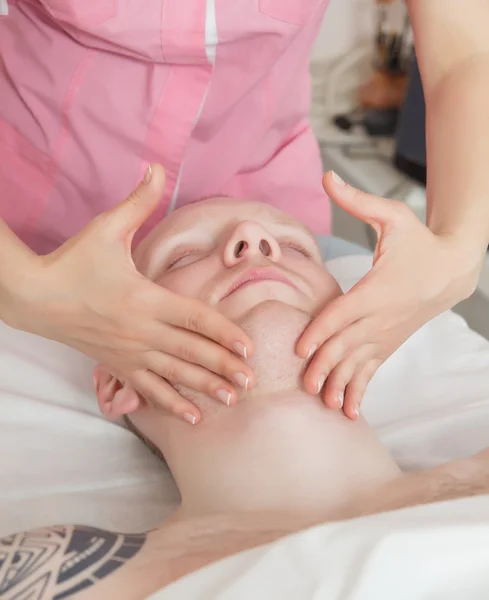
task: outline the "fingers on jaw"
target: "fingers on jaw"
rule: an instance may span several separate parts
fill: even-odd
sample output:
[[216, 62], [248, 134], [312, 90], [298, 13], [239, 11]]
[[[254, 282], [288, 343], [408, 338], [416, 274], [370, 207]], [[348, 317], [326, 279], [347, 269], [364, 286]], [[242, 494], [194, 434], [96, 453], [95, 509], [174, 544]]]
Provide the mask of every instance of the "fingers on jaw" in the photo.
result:
[[[311, 358], [321, 346], [328, 342], [332, 337], [339, 334], [346, 327], [352, 322], [347, 319], [342, 319], [335, 311], [339, 298], [331, 302], [327, 309], [320, 313], [308, 326], [296, 345], [296, 352], [299, 357], [307, 359]], [[341, 300], [343, 301], [347, 298], [342, 295]]]
[[320, 384], [326, 382], [330, 375], [338, 366], [344, 360], [355, 340], [354, 336], [355, 332], [350, 328], [335, 336], [324, 344], [315, 354], [306, 372], [304, 380], [305, 386], [307, 391], [312, 394], [317, 394], [323, 386]]
[[[174, 370], [178, 369], [181, 374], [186, 373], [188, 369], [195, 367], [200, 368], [217, 376], [236, 383], [236, 374], [243, 374], [247, 381], [247, 389], [252, 389], [254, 381], [253, 373], [249, 366], [242, 361], [241, 357], [237, 356], [213, 341], [204, 339], [194, 334], [185, 333], [180, 330], [173, 328], [172, 335], [166, 338], [172, 340], [164, 351], [150, 353], [146, 367], [168, 379], [174, 380], [179, 383], [186, 383], [180, 378], [170, 377], [166, 371], [170, 369]], [[246, 348], [242, 352], [247, 353]]]
[[[150, 371], [170, 382], [172, 384], [182, 385], [188, 389], [203, 393], [229, 406], [238, 402], [238, 395], [234, 385], [210, 371], [198, 365], [189, 363], [171, 356], [160, 353], [154, 353], [149, 357], [148, 364]], [[250, 377], [245, 373], [238, 372], [233, 374], [233, 380], [236, 384], [244, 389], [250, 389]]]
[[335, 410], [339, 410], [343, 408], [345, 400], [345, 390], [349, 382], [355, 371], [356, 365], [354, 361], [348, 360], [342, 360], [331, 372], [326, 382], [326, 383], [323, 395], [323, 401], [327, 407]]
[[378, 369], [381, 363], [380, 359], [372, 359], [360, 365], [352, 377], [346, 388], [345, 395], [344, 409], [345, 415], [354, 420], [359, 418], [360, 414], [360, 407], [368, 385]]
[[200, 411], [191, 403], [185, 399], [167, 382], [159, 376], [146, 370], [137, 376], [133, 384], [138, 390], [140, 394], [152, 408], [165, 410], [183, 420], [193, 425], [199, 424], [201, 417]]
[[[326, 380], [332, 372], [335, 369], [344, 361], [356, 364], [363, 358], [370, 358], [370, 354], [371, 350], [370, 345], [365, 343], [368, 332], [368, 321], [365, 319], [354, 322], [346, 329], [337, 334], [320, 347], [313, 357], [304, 377], [304, 384], [307, 391], [312, 394], [319, 394], [318, 387], [321, 382]], [[341, 368], [344, 370], [345, 366]]]
[[196, 333], [202, 335], [226, 348], [232, 352], [235, 352], [244, 358], [251, 356], [253, 352], [253, 345], [251, 340], [240, 328], [213, 309], [205, 305], [194, 300], [180, 302], [179, 310], [175, 314], [174, 318], [170, 321], [171, 324]]

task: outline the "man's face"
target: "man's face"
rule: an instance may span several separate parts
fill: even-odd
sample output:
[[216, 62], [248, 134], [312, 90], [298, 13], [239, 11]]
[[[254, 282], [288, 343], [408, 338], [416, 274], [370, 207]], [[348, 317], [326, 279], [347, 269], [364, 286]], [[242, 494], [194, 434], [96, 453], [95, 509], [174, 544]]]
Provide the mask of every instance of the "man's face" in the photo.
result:
[[233, 321], [239, 321], [254, 308], [265, 302], [278, 302], [309, 314], [313, 315], [327, 302], [341, 293], [336, 281], [323, 267], [321, 256], [313, 235], [297, 221], [265, 204], [242, 200], [210, 199], [191, 205], [177, 211], [164, 220], [138, 248], [135, 254], [135, 261], [140, 271], [159, 284], [176, 293], [206, 302]]
[[[295, 344], [311, 319], [323, 305], [342, 293], [339, 286], [323, 265], [319, 250], [312, 234], [298, 222], [281, 212], [261, 203], [223, 199], [211, 199], [191, 205], [172, 213], [139, 245], [134, 255], [135, 264], [144, 275], [177, 294], [206, 302], [244, 329], [253, 340], [254, 354], [247, 361], [254, 373], [254, 386], [250, 392], [240, 391], [240, 399], [300, 388], [300, 380], [305, 361], [296, 356]], [[187, 425], [148, 404], [131, 413], [131, 422], [161, 449], [172, 467], [175, 457], [172, 448], [177, 447]], [[209, 423], [208, 417], [222, 413], [239, 415], [235, 406], [231, 412], [222, 404], [202, 394], [179, 387], [179, 391], [200, 409], [204, 417], [203, 423]], [[109, 406], [120, 384], [103, 369], [99, 367], [97, 389], [101, 408]], [[198, 430], [205, 429], [205, 425], [199, 425]]]

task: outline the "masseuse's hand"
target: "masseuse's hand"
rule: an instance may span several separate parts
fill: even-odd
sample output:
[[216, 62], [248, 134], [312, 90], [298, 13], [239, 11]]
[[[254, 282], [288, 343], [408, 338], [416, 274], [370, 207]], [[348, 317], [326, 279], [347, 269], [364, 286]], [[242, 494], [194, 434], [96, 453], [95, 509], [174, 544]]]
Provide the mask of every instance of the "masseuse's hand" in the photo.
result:
[[328, 173], [324, 179], [325, 191], [342, 209], [372, 226], [378, 238], [374, 254], [374, 265], [367, 275], [345, 295], [328, 304], [306, 329], [297, 346], [298, 356], [307, 357], [312, 348], [316, 350], [305, 374], [305, 386], [310, 393], [315, 394], [321, 389], [326, 405], [338, 409], [342, 407], [347, 416], [354, 419], [358, 416], [361, 402], [367, 385], [381, 364], [424, 323], [467, 297], [474, 291], [484, 256], [468, 249], [455, 237], [434, 235], [405, 204], [363, 193], [345, 184], [335, 175]]
[[197, 408], [179, 395], [170, 384], [180, 384], [190, 389], [203, 392], [229, 405], [238, 397], [231, 381], [252, 379], [251, 371], [238, 355], [252, 354], [252, 341], [234, 324], [207, 306], [195, 300], [178, 296], [146, 279], [136, 269], [131, 256], [131, 244], [134, 234], [157, 206], [162, 197], [166, 174], [161, 166], [155, 165], [145, 174], [145, 179], [125, 201], [113, 209], [96, 217], [86, 228], [50, 255], [35, 258], [36, 265], [25, 275], [23, 292], [12, 325], [71, 346], [104, 364], [113, 375], [138, 392], [148, 401], [165, 408], [195, 424], [201, 417]]

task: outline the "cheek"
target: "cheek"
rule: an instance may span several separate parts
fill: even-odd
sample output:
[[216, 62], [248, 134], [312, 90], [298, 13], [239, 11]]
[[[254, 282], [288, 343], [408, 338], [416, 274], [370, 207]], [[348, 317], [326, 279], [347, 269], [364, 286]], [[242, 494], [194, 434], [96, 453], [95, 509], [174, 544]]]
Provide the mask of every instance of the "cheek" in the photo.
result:
[[326, 269], [322, 268], [318, 265], [310, 265], [303, 272], [303, 276], [310, 282], [315, 293], [315, 298], [320, 306], [327, 302], [343, 294], [337, 281], [333, 277]]
[[175, 293], [179, 294], [186, 297], [200, 299], [204, 298], [206, 289], [212, 276], [209, 270], [203, 267], [200, 268], [195, 265], [190, 266], [176, 270], [173, 272], [169, 272], [160, 277], [156, 283]]

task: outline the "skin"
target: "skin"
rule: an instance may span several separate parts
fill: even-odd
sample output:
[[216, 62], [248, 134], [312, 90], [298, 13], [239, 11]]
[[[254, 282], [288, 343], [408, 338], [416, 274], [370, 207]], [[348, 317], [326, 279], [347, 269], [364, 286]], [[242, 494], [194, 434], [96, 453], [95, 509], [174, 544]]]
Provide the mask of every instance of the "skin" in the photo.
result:
[[[326, 305], [342, 293], [336, 281], [324, 268], [320, 252], [312, 233], [296, 220], [267, 205], [249, 201], [214, 198], [181, 208], [163, 221], [137, 248], [134, 259], [142, 273], [169, 291], [207, 304], [232, 322], [239, 324], [244, 315], [258, 303], [268, 299], [274, 300], [279, 292], [281, 301], [309, 315], [307, 323]], [[276, 281], [262, 281], [247, 285], [226, 297], [228, 291], [235, 281], [254, 269], [268, 270], [290, 280], [290, 285]], [[225, 386], [216, 378], [206, 390], [208, 396], [221, 399], [225, 404], [235, 404], [240, 396], [229, 385]], [[189, 374], [189, 369], [182, 366], [180, 370], [166, 375], [172, 383], [181, 384], [190, 389], [197, 389], [196, 382]], [[248, 360], [249, 371], [233, 375], [234, 382], [241, 382], [240, 393], [253, 388], [256, 373], [252, 375], [254, 365]], [[123, 392], [135, 411], [139, 404], [126, 381], [122, 381]], [[192, 361], [195, 348], [189, 347], [187, 359]], [[202, 416], [194, 409], [191, 414], [196, 417], [195, 425]], [[239, 257], [235, 256], [239, 243], [244, 244]], [[158, 391], [145, 390], [146, 398]], [[159, 404], [156, 396], [151, 405]], [[342, 408], [339, 401], [335, 408]]]
[[[324, 393], [327, 405], [333, 405], [345, 394], [345, 411], [353, 416], [362, 399], [365, 388], [380, 364], [424, 323], [474, 293], [489, 239], [489, 184], [486, 174], [489, 139], [489, 121], [484, 117], [489, 100], [489, 8], [486, 0], [472, 0], [461, 8], [460, 0], [408, 0], [427, 107], [428, 191], [428, 220], [425, 226], [407, 209], [387, 201], [379, 213], [379, 198], [334, 183], [330, 175], [325, 180], [326, 191], [338, 205], [375, 228], [378, 235], [375, 267], [355, 288], [321, 315], [298, 343], [297, 353], [306, 357], [312, 349], [319, 350], [306, 376], [306, 385], [310, 390], [326, 376], [337, 383]], [[136, 216], [122, 219], [120, 208], [94, 220], [89, 227], [48, 258], [33, 256], [0, 218], [0, 255], [9, 257], [0, 264], [0, 318], [12, 326], [66, 343], [103, 362], [140, 391], [159, 388], [160, 403], [182, 416], [190, 407], [144, 362], [148, 351], [175, 356], [173, 349], [164, 348], [141, 327], [142, 313], [137, 320], [127, 319], [127, 306], [134, 312], [140, 304], [151, 305], [150, 326], [162, 321], [178, 328], [195, 330], [232, 351], [235, 344], [248, 345], [242, 334], [193, 305], [178, 313], [179, 299], [164, 297], [166, 307], [171, 306], [172, 317], [156, 310], [164, 295], [134, 273], [127, 249], [130, 237], [158, 201], [161, 194], [139, 200], [133, 193], [131, 202], [140, 208]], [[104, 285], [104, 273], [86, 272], [82, 290], [70, 281], [80, 267], [87, 250], [103, 257], [122, 274], [121, 281]], [[113, 251], [123, 236], [125, 250]], [[104, 233], [109, 225], [115, 235], [109, 240]], [[412, 264], [422, 265], [414, 276]], [[31, 283], [29, 291], [23, 283], [27, 277]], [[220, 349], [207, 347], [216, 357]], [[223, 375], [235, 366], [228, 363]], [[76, 299], [69, 305], [66, 296]], [[410, 293], [405, 295], [407, 281]]]
[[[141, 248], [137, 259], [145, 264], [154, 279], [172, 287], [175, 292], [198, 295], [233, 317], [255, 342], [255, 355], [249, 359], [255, 374], [254, 388], [240, 392], [239, 402], [231, 409], [209, 396], [181, 387], [180, 392], [206, 416], [198, 427], [189, 427], [167, 412], [139, 399], [101, 367], [96, 372], [97, 395], [104, 414], [115, 417], [130, 411], [133, 424], [165, 456], [180, 489], [183, 501], [173, 517], [152, 531], [137, 535], [117, 534], [89, 527], [61, 526], [26, 532], [0, 539], [0, 591], [6, 600], [25, 595], [37, 600], [56, 598], [58, 594], [82, 600], [117, 598], [124, 600], [142, 599], [188, 573], [220, 559], [323, 522], [348, 519], [376, 512], [488, 492], [489, 466], [487, 452], [467, 460], [457, 461], [427, 472], [403, 475], [364, 419], [349, 420], [339, 411], [327, 410], [318, 394], [310, 395], [300, 386], [306, 362], [294, 353], [295, 342], [319, 306], [340, 296], [336, 283], [323, 268], [313, 239], [294, 222], [278, 223], [284, 215], [250, 202], [233, 203], [245, 220], [236, 219], [237, 211], [226, 211], [230, 201], [213, 200], [179, 211]], [[244, 272], [269, 263], [295, 281], [297, 289], [278, 281], [250, 283], [220, 301], [224, 291]], [[288, 245], [300, 238], [310, 248], [311, 258]], [[192, 211], [199, 211], [198, 219], [192, 218]], [[244, 253], [240, 242], [249, 243]], [[129, 407], [135, 397], [138, 407]], [[202, 247], [201, 233], [207, 236]]]
[[47, 256], [36, 256], [19, 241], [0, 219], [0, 253], [9, 258], [0, 265], [0, 318], [11, 326], [62, 342], [109, 366], [113, 374], [124, 378], [132, 387], [182, 418], [192, 411], [192, 405], [178, 394], [163, 377], [187, 359], [186, 347], [194, 347], [193, 364], [187, 364], [188, 374], [192, 373], [198, 389], [207, 389], [210, 381], [229, 379], [235, 372], [245, 372], [251, 379], [252, 375], [238, 357], [253, 353], [252, 341], [231, 322], [204, 304], [177, 296], [143, 277], [135, 268], [131, 253], [133, 235], [160, 202], [165, 184], [165, 174], [162, 166], [154, 165], [148, 171], [145, 179], [124, 202], [110, 211], [101, 214], [76, 236]]

